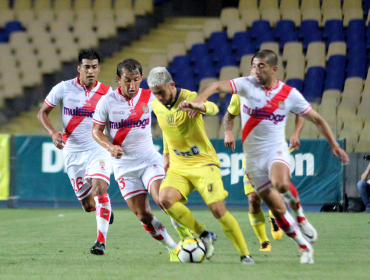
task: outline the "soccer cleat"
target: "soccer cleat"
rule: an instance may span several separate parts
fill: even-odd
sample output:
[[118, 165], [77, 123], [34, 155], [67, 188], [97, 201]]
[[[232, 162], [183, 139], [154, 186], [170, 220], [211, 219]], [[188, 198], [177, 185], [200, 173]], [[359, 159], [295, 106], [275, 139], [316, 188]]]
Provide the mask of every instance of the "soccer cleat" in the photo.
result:
[[189, 237], [193, 238], [194, 237], [190, 230], [184, 226], [181, 225], [177, 228], [175, 228], [179, 235], [181, 240], [186, 239], [184, 238]]
[[272, 247], [269, 241], [264, 241], [266, 242], [262, 242], [259, 250], [262, 251], [272, 251]]
[[317, 242], [318, 234], [315, 228], [305, 219], [300, 223], [298, 223], [298, 227], [299, 226], [302, 233], [306, 239], [308, 241], [311, 243]]
[[105, 244], [101, 242], [96, 241], [96, 242], [93, 247], [92, 245], [90, 252], [93, 254], [98, 255], [105, 255]]
[[314, 252], [313, 248], [309, 248], [311, 249], [300, 249], [301, 253], [301, 257], [300, 262], [302, 264], [314, 264], [313, 254]]
[[283, 232], [277, 225], [274, 218], [270, 217], [269, 217], [271, 228], [271, 232], [272, 236], [274, 239], [275, 240], [280, 240], [282, 238], [283, 234]]
[[114, 215], [112, 210], [109, 222], [109, 224], [113, 224], [114, 220]]
[[201, 234], [200, 238], [204, 244], [206, 248], [206, 257], [208, 260], [213, 256], [214, 252], [214, 245], [213, 247], [214, 241], [218, 240], [217, 239], [217, 236], [212, 232], [205, 231]]
[[241, 256], [241, 263], [243, 264], [250, 265], [254, 265], [255, 263], [251, 256], [249, 255], [244, 255], [246, 256]]
[[173, 262], [179, 262], [179, 259], [176, 252], [176, 249], [173, 249], [169, 250], [170, 261]]

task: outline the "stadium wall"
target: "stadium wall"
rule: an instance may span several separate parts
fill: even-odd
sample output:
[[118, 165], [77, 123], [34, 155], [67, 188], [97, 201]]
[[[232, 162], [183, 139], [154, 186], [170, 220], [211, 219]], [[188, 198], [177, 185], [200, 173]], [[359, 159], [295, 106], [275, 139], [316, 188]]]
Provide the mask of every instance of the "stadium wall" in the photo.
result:
[[[55, 205], [62, 205], [66, 202], [77, 202], [72, 188], [64, 168], [63, 153], [54, 146], [49, 136], [13, 136], [11, 145], [12, 163], [11, 190], [10, 190], [12, 201], [11, 205], [15, 207], [23, 202], [33, 202], [37, 206], [41, 206], [46, 202], [51, 202]], [[316, 140], [302, 140], [300, 151], [291, 153], [291, 158], [293, 162], [292, 181], [296, 186], [300, 193], [302, 204], [339, 204], [343, 198], [343, 167], [337, 159], [331, 155], [331, 149], [325, 140], [318, 139]], [[237, 140], [237, 148], [235, 152], [224, 147], [223, 139], [212, 139], [211, 141], [216, 150], [221, 162], [221, 171], [225, 187], [229, 194], [226, 203], [230, 205], [243, 206], [247, 205], [247, 199], [244, 194], [243, 181], [241, 140]], [[109, 192], [112, 202], [123, 203], [119, 190], [112, 173]], [[189, 204], [198, 205], [204, 203], [198, 193], [192, 193]], [[154, 143], [159, 152], [162, 152], [162, 139], [154, 139]], [[341, 145], [345, 144], [340, 140]]]

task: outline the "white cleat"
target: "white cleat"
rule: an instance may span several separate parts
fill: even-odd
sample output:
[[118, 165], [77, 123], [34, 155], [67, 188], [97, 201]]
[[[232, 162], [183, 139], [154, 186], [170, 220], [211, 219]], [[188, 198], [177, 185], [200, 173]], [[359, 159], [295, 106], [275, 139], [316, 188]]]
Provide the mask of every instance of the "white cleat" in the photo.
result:
[[254, 265], [255, 263], [251, 256], [249, 255], [244, 255], [246, 256], [242, 256], [241, 259], [241, 263], [247, 265]]
[[208, 233], [204, 236], [201, 236], [200, 238], [203, 242], [206, 248], [206, 257], [208, 260], [213, 256], [214, 252], [214, 245], [213, 247], [214, 241], [218, 240], [217, 239], [217, 236], [212, 232], [206, 232]]
[[312, 243], [316, 242], [318, 238], [318, 234], [316, 230], [306, 219], [300, 223], [298, 225], [303, 235], [308, 242]]
[[300, 249], [301, 253], [301, 257], [300, 262], [302, 264], [314, 264], [313, 254], [314, 252], [313, 248], [309, 248], [311, 249]]

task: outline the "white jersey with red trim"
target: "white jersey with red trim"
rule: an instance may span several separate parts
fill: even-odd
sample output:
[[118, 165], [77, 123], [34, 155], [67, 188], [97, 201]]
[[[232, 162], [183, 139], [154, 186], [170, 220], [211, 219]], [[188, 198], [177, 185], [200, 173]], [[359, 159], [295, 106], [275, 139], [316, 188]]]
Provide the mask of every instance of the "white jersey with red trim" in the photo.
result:
[[282, 143], [286, 143], [285, 134], [285, 127], [287, 116], [290, 111], [296, 114], [303, 115], [307, 114], [311, 109], [310, 105], [298, 90], [289, 86], [278, 80], [277, 86], [267, 89], [259, 84], [253, 76], [232, 79], [230, 82], [232, 89], [232, 93], [240, 95], [241, 103], [242, 132], [243, 150], [247, 157], [254, 157], [263, 155], [268, 152], [274, 147]]
[[135, 97], [128, 99], [123, 96], [119, 87], [115, 92], [111, 91], [99, 101], [93, 120], [95, 124], [107, 126], [108, 131], [109, 141], [115, 145], [120, 145], [124, 153], [123, 157], [119, 161], [112, 159], [116, 162], [125, 163], [129, 165], [134, 161], [138, 160], [142, 161], [152, 157], [153, 153], [157, 153], [153, 143], [151, 131], [151, 113], [152, 111], [151, 104], [155, 97], [150, 90], [140, 89]]
[[96, 82], [96, 86], [89, 91], [85, 86], [79, 83], [79, 77], [62, 82], [54, 86], [44, 101], [49, 107], [54, 108], [61, 102], [61, 110], [64, 128], [63, 133], [63, 139], [66, 143], [63, 150], [64, 153], [73, 153], [80, 152], [92, 149], [96, 147], [100, 147], [98, 143], [92, 138], [92, 120], [97, 102], [103, 96], [109, 91], [110, 87], [104, 85], [97, 81]]

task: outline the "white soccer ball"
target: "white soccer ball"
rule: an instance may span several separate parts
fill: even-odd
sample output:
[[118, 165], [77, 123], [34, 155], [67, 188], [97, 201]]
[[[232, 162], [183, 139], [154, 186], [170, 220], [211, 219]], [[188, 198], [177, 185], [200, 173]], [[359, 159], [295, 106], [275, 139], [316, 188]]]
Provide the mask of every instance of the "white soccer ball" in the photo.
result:
[[185, 263], [200, 263], [204, 260], [206, 252], [205, 246], [201, 240], [195, 238], [187, 237], [186, 238], [179, 242], [177, 247], [176, 250], [180, 262]]

